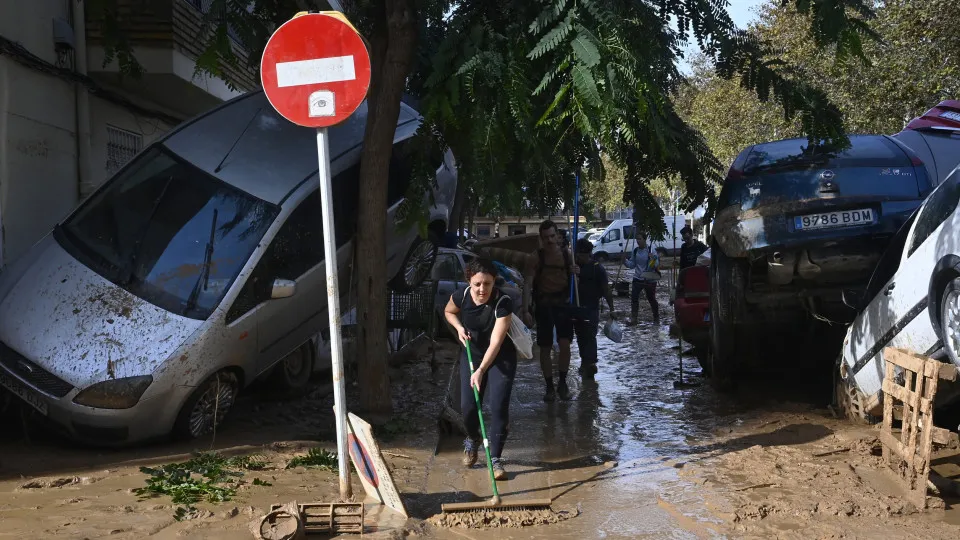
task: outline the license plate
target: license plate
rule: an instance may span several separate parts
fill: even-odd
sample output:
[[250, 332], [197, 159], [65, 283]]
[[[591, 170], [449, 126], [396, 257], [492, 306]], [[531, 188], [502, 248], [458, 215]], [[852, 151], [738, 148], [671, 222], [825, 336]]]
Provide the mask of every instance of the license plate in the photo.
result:
[[830, 228], [837, 228], [855, 226], [860, 226], [872, 224], [874, 216], [872, 209], [859, 209], [852, 210], [828, 212], [798, 216], [794, 217], [796, 230], [812, 230]]
[[951, 120], [960, 122], [960, 113], [955, 112], [951, 111], [946, 111], [942, 113], [941, 112], [940, 117], [951, 119]]
[[26, 387], [17, 379], [0, 368], [0, 386], [2, 386], [24, 401], [45, 416], [48, 414], [48, 404], [38, 393]]

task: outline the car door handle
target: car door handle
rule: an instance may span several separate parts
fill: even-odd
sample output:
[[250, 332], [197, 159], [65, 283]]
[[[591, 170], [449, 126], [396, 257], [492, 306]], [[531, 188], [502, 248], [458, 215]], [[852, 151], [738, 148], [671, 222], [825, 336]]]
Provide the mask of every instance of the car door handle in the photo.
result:
[[884, 294], [888, 296], [892, 293], [895, 288], [895, 283], [890, 283], [887, 287], [884, 292]]

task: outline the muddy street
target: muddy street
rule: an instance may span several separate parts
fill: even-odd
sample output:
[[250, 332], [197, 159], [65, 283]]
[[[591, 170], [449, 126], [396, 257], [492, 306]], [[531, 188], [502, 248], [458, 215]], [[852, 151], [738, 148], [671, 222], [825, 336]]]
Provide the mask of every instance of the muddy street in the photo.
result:
[[[461, 466], [462, 438], [442, 437], [437, 456], [437, 415], [457, 349], [447, 340], [437, 347], [438, 370], [432, 373], [425, 356], [394, 370], [396, 415], [376, 422], [376, 432], [412, 519], [406, 523], [372, 508], [367, 522], [371, 536], [418, 535], [439, 538], [835, 538], [842, 537], [955, 538], [960, 518], [949, 499], [945, 508], [919, 513], [900, 497], [877, 456], [876, 430], [836, 419], [827, 408], [829, 385], [815, 378], [751, 381], [750, 391], [721, 395], [703, 381], [694, 357], [684, 356], [684, 379], [691, 387], [674, 388], [679, 376], [677, 341], [668, 334], [671, 312], [661, 294], [663, 323], [655, 327], [642, 307], [640, 325], [626, 329], [623, 344], [600, 338], [600, 367], [594, 383], [580, 382], [576, 346], [570, 376], [573, 400], [543, 403], [543, 383], [536, 360], [522, 361], [512, 399], [509, 438], [504, 453], [509, 479], [498, 484], [504, 500], [552, 497], [554, 515], [535, 526], [520, 528], [509, 519], [499, 528], [464, 528], [471, 520], [458, 517], [437, 518], [442, 503], [483, 500], [491, 494], [483, 459], [470, 471]], [[0, 442], [0, 538], [47, 537], [80, 538], [251, 538], [250, 527], [272, 504], [334, 500], [337, 488], [335, 472], [321, 467], [290, 466], [315, 446], [335, 450], [331, 413], [332, 397], [320, 386], [310, 396], [294, 402], [267, 401], [255, 395], [246, 396], [217, 437], [192, 443], [164, 443], [124, 450], [86, 449], [50, 436], [23, 436], [14, 424], [5, 427], [12, 436]], [[228, 455], [255, 455], [263, 466], [245, 471], [230, 499], [220, 503], [201, 502], [181, 521], [173, 517], [179, 505], [166, 496], [143, 498], [133, 492], [149, 479], [139, 466], [187, 461], [190, 451], [213, 449]], [[19, 415], [6, 411], [5, 418], [19, 422]], [[628, 308], [628, 299], [617, 299], [620, 309]], [[363, 489], [354, 474], [355, 493]]]

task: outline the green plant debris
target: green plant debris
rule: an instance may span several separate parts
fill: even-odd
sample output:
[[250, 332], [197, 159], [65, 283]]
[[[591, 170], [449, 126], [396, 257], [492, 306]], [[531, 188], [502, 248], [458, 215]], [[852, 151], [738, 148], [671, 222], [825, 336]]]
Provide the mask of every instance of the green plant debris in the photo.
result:
[[253, 483], [253, 485], [262, 486], [272, 486], [272, 484], [259, 478], [254, 478]]
[[321, 448], [311, 448], [306, 455], [298, 456], [291, 459], [286, 466], [286, 470], [297, 467], [318, 468], [338, 472], [338, 455]]
[[[263, 470], [270, 464], [259, 456], [241, 456], [229, 458], [214, 452], [195, 453], [193, 458], [186, 462], [164, 465], [157, 467], [141, 467], [140, 471], [148, 476], [146, 486], [133, 490], [142, 500], [166, 495], [170, 496], [173, 503], [179, 505], [174, 514], [174, 518], [179, 521], [184, 519], [196, 512], [195, 504], [199, 502], [219, 503], [231, 500], [241, 482], [245, 470]], [[256, 478], [253, 485], [271, 485]]]

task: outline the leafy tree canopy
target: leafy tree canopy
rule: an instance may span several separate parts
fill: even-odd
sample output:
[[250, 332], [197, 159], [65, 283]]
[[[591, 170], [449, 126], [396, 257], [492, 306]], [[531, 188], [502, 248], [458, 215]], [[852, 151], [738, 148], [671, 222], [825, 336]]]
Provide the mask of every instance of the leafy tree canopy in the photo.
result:
[[[721, 78], [737, 80], [744, 93], [777, 104], [784, 120], [797, 126], [813, 141], [846, 139], [841, 114], [824, 92], [775, 52], [773, 38], [737, 29], [728, 15], [726, 0], [417, 0], [420, 29], [415, 69], [408, 79], [408, 91], [419, 99], [427, 128], [422, 131], [435, 144], [451, 146], [460, 164], [460, 178], [475, 192], [505, 209], [522, 193], [538, 212], [549, 213], [557, 201], [573, 199], [573, 171], [584, 168], [584, 183], [601, 181], [603, 154], [624, 170], [624, 200], [635, 205], [650, 224], [660, 223], [662, 212], [650, 185], [653, 178], [674, 178], [684, 186], [684, 206], [691, 209], [710, 197], [710, 186], [720, 180], [721, 166], [705, 139], [678, 114], [674, 98], [683, 80], [676, 67], [686, 43], [696, 41]], [[299, 9], [326, 8], [326, 3], [303, 0], [211, 0], [202, 36], [206, 47], [197, 69], [220, 76], [223, 66], [247, 61], [255, 66], [271, 30]], [[782, 0], [806, 19], [802, 28], [808, 40], [840, 61], [865, 58], [864, 44], [876, 35], [866, 22], [873, 16], [869, 0]], [[92, 0], [114, 29], [107, 56], [115, 55], [128, 72], [137, 72], [129, 43], [122, 36], [123, 21], [116, 0]], [[346, 12], [364, 33], [377, 31], [369, 23], [382, 1], [360, 0], [343, 2]], [[410, 189], [422, 192], [430, 175], [427, 168]], [[230, 27], [239, 38], [243, 49], [234, 46], [227, 34]], [[405, 209], [415, 216], [417, 207]]]

